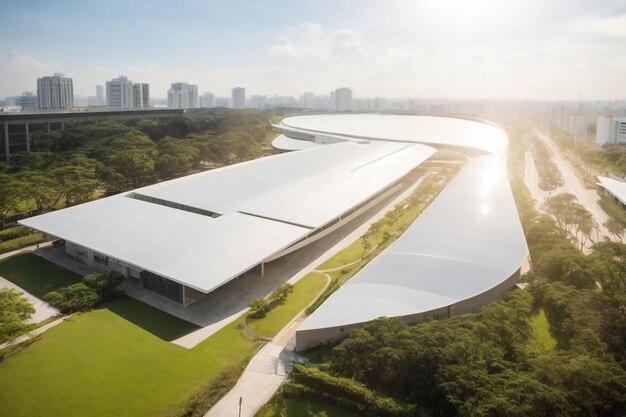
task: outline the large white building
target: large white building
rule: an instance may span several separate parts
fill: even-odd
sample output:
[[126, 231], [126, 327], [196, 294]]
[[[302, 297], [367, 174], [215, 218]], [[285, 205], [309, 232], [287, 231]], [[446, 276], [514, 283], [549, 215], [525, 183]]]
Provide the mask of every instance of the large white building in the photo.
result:
[[110, 108], [124, 108], [128, 109], [145, 108], [149, 107], [149, 84], [143, 83], [134, 83], [125, 76], [120, 76], [118, 77], [106, 82], [106, 106]]
[[626, 117], [614, 117], [611, 115], [597, 117], [596, 134], [596, 143], [601, 146], [615, 144], [626, 144]]
[[184, 82], [180, 82], [171, 84], [171, 88], [167, 91], [168, 97], [168, 108], [176, 108], [191, 109], [199, 107], [198, 104], [198, 86]]
[[21, 111], [36, 111], [38, 106], [37, 101], [37, 97], [31, 92], [23, 92], [21, 96], [18, 96], [17, 101], [16, 99], [16, 104], [21, 107]]
[[39, 109], [72, 109], [74, 101], [73, 86], [73, 80], [64, 76], [62, 73], [56, 73], [52, 76], [48, 76], [42, 77], [37, 80], [37, 101]]
[[200, 96], [199, 99], [199, 107], [204, 108], [211, 108], [216, 107], [215, 98], [213, 94], [209, 92], [206, 92]]
[[245, 108], [246, 104], [246, 97], [245, 88], [241, 87], [236, 87], [231, 89], [231, 107], [235, 109], [241, 109]]
[[342, 338], [352, 329], [380, 316], [396, 316], [412, 322], [428, 317], [444, 317], [477, 310], [483, 304], [497, 299], [514, 286], [528, 252], [508, 181], [506, 167], [507, 138], [504, 131], [489, 124], [467, 120], [436, 117], [366, 115], [325, 115], [287, 118], [274, 127], [282, 133], [272, 144], [282, 150], [296, 150], [172, 180], [20, 221], [24, 225], [62, 239], [67, 256], [93, 269], [123, 273], [128, 281], [185, 306], [246, 274], [257, 274], [262, 281], [265, 265], [327, 235], [415, 181], [410, 174], [440, 148], [465, 153], [470, 161], [401, 237], [373, 260], [311, 315], [298, 330], [296, 343], [299, 349]]
[[347, 111], [353, 111], [352, 93], [352, 89], [346, 87], [342, 87], [335, 90], [334, 94], [335, 104], [335, 110], [340, 112]]

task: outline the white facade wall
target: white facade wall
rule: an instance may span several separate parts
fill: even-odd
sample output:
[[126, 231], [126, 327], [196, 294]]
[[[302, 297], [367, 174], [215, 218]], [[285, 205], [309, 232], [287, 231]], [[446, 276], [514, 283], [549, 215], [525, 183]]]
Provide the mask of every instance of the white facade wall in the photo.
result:
[[119, 77], [106, 82], [106, 106], [110, 108], [131, 108], [133, 95], [132, 82], [126, 76], [119, 76]]
[[168, 108], [181, 108], [185, 109], [196, 108], [198, 107], [198, 89], [197, 85], [189, 84], [185, 82], [181, 82], [177, 83], [173, 83], [168, 91]]
[[73, 106], [73, 79], [64, 77], [62, 73], [56, 73], [55, 75], [42, 77], [37, 80], [37, 101], [39, 109], [71, 109]]

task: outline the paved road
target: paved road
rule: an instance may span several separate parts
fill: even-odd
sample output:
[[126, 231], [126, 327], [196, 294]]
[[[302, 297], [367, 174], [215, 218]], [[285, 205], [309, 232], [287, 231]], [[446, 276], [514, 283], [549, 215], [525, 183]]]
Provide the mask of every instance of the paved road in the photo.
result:
[[603, 240], [605, 237], [610, 239], [611, 235], [606, 229], [603, 224], [610, 218], [598, 204], [599, 197], [596, 191], [585, 188], [583, 181], [577, 175], [575, 169], [562, 154], [562, 152], [550, 137], [543, 132], [536, 130], [537, 137], [545, 143], [551, 152], [552, 159], [560, 171], [565, 184], [558, 189], [552, 192], [552, 195], [562, 192], [573, 194], [581, 205], [590, 213], [598, 225], [599, 230], [598, 236], [594, 236], [594, 241]]

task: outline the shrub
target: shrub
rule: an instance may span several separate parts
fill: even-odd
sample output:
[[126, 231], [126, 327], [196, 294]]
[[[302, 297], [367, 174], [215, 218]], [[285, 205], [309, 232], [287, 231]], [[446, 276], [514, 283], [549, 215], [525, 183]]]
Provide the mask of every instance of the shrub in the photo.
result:
[[86, 311], [91, 309], [97, 305], [99, 298], [97, 293], [82, 283], [77, 283], [52, 292], [45, 295], [44, 299], [56, 307], [63, 313], [71, 313], [79, 311]]
[[122, 275], [113, 272], [107, 273], [97, 273], [97, 272], [85, 276], [81, 281], [99, 295], [99, 304], [116, 298], [123, 293], [115, 288], [123, 282], [124, 278]]
[[252, 318], [261, 318], [265, 317], [267, 313], [270, 309], [269, 303], [264, 299], [259, 299], [251, 301], [249, 305], [250, 311], [249, 316]]

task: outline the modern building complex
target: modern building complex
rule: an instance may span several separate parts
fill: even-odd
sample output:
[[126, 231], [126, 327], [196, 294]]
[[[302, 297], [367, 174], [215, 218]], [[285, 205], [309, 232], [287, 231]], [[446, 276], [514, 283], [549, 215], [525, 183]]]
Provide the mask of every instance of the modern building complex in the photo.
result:
[[597, 117], [596, 138], [596, 143], [601, 146], [615, 144], [626, 144], [626, 117], [614, 117], [611, 115]]
[[125, 76], [120, 76], [118, 77], [106, 82], [106, 106], [110, 108], [135, 109], [142, 108], [148, 108], [150, 98], [149, 89], [149, 85], [144, 83], [134, 83]]
[[245, 108], [246, 104], [246, 97], [245, 88], [241, 87], [235, 87], [237, 88], [232, 88], [231, 93], [231, 107], [235, 109], [241, 109]]
[[298, 349], [342, 337], [349, 329], [382, 315], [404, 317], [411, 321], [430, 316], [451, 315], [471, 310], [498, 297], [513, 286], [528, 252], [506, 177], [506, 135], [498, 128], [474, 121], [431, 117], [364, 115], [289, 117], [274, 127], [283, 133], [273, 142], [277, 148], [300, 151], [280, 154], [180, 178], [20, 221], [24, 225], [61, 239], [68, 257], [93, 269], [120, 272], [131, 282], [186, 306], [247, 273], [257, 274], [262, 281], [265, 265], [328, 234], [411, 183], [409, 174], [440, 148], [462, 150], [472, 159], [455, 179], [396, 243], [386, 250], [329, 299], [306, 321], [297, 336]]
[[352, 90], [346, 87], [342, 87], [335, 90], [334, 95], [334, 104], [335, 110], [340, 112], [347, 111], [353, 111], [352, 94]]
[[183, 109], [198, 108], [198, 86], [186, 83], [186, 82], [172, 83], [170, 88], [167, 93], [168, 95], [168, 108], [181, 108]]
[[428, 317], [439, 318], [475, 311], [484, 304], [501, 298], [502, 294], [513, 287], [519, 276], [521, 266], [529, 254], [507, 177], [506, 162], [507, 136], [502, 130], [487, 124], [467, 120], [433, 117], [365, 115], [287, 117], [278, 128], [284, 133], [275, 140], [275, 145], [283, 149], [314, 149], [336, 140], [367, 141], [374, 143], [420, 143], [436, 149], [456, 150], [472, 158], [452, 181], [399, 239], [374, 259], [338, 290], [303, 323], [296, 335], [296, 348], [302, 349], [344, 337], [350, 330], [378, 317], [400, 317], [409, 322], [416, 322]]
[[43, 110], [54, 109], [72, 109], [74, 100], [73, 87], [73, 82], [71, 78], [67, 78], [61, 73], [57, 73], [52, 76], [48, 76], [42, 77], [37, 80], [37, 96], [38, 108]]
[[38, 106], [37, 101], [37, 97], [31, 92], [23, 92], [22, 95], [17, 98], [16, 104], [21, 107], [21, 111], [36, 111]]

